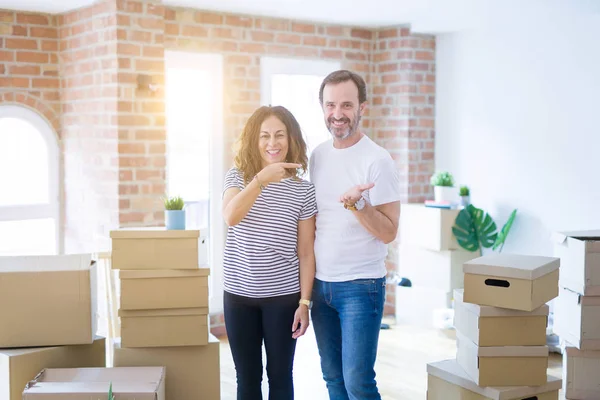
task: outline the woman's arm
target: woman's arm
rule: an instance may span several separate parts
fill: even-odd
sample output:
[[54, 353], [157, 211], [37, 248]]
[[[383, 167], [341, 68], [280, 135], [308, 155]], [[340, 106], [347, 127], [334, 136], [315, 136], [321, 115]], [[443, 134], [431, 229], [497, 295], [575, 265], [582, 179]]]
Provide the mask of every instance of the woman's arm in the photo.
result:
[[[308, 219], [299, 221], [298, 230], [298, 254], [300, 274], [301, 299], [310, 300], [314, 281], [316, 268], [314, 251], [315, 231], [315, 216]], [[295, 314], [294, 322], [292, 327], [293, 337], [295, 339], [303, 335], [306, 331], [309, 325], [309, 318], [308, 305], [300, 304]], [[299, 330], [297, 325], [300, 324]]]

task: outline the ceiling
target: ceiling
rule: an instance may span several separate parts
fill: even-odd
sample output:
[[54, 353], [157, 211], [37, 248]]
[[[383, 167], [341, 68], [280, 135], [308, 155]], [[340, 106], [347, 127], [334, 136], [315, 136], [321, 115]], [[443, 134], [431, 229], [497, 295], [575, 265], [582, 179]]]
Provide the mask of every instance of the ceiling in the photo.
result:
[[[600, 0], [370, 0], [366, 1], [354, 0], [169, 0], [163, 0], [163, 4], [169, 5], [243, 14], [289, 18], [300, 20], [375, 28], [403, 24], [411, 24], [413, 30], [434, 33], [494, 24], [509, 24], [515, 21], [528, 22], [544, 16], [558, 22], [569, 15], [600, 14]], [[92, 4], [96, 0], [0, 0], [0, 8], [51, 13], [60, 13]]]

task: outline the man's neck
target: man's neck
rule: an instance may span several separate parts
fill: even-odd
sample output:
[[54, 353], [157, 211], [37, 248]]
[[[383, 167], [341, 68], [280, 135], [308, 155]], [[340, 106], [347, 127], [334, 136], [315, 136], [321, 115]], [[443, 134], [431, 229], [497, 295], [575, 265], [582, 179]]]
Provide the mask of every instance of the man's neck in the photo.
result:
[[357, 130], [356, 132], [344, 139], [334, 138], [333, 143], [334, 148], [339, 149], [343, 149], [348, 148], [354, 145], [359, 142], [364, 135], [361, 130]]

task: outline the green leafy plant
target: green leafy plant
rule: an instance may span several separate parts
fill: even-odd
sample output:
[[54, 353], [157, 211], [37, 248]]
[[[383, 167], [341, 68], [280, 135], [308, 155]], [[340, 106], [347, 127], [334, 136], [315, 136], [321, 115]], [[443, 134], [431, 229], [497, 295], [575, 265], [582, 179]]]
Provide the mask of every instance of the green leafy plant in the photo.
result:
[[444, 171], [437, 171], [430, 179], [430, 183], [432, 186], [436, 186], [453, 187], [454, 185], [454, 178], [451, 173]]
[[115, 400], [115, 398], [112, 391], [112, 383], [111, 381], [109, 388], [108, 396], [108, 400]]
[[459, 189], [459, 195], [462, 196], [469, 196], [470, 194], [470, 190], [468, 186], [462, 185]]
[[467, 251], [475, 252], [482, 248], [492, 248], [492, 250], [500, 249], [499, 252], [501, 252], [504, 244], [516, 215], [516, 209], [512, 212], [508, 220], [501, 230], [498, 233], [496, 224], [490, 215], [470, 204], [459, 212], [455, 221], [455, 225], [452, 228], [453, 233], [456, 238], [459, 245]]
[[164, 198], [164, 205], [166, 210], [182, 210], [184, 207], [184, 202], [182, 198], [178, 196], [176, 197], [170, 197]]

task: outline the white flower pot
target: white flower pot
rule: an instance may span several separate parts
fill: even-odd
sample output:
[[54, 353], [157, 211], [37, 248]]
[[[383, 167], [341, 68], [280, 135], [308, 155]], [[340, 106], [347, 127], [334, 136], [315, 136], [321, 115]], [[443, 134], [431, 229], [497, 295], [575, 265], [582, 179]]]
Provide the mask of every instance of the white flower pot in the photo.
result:
[[456, 200], [457, 193], [457, 188], [453, 187], [439, 186], [434, 186], [434, 198], [436, 202], [447, 202], [454, 203]]

